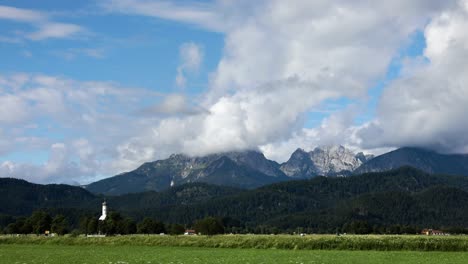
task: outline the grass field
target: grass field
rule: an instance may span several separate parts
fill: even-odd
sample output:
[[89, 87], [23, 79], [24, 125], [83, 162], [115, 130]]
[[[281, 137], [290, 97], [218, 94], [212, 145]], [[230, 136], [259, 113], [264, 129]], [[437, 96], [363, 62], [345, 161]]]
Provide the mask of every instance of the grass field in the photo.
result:
[[288, 235], [231, 235], [207, 236], [170, 236], [148, 235], [128, 235], [102, 238], [72, 237], [67, 236], [59, 237], [19, 236], [0, 236], [0, 245], [9, 244], [29, 244], [52, 245], [96, 245], [103, 246], [107, 245], [132, 246], [155, 246], [180, 247], [225, 248], [264, 249], [316, 250], [349, 250], [408, 251], [468, 251], [468, 236], [445, 236], [441, 237], [433, 236], [419, 236], [359, 235], [348, 235], [344, 236], [328, 235], [308, 235], [303, 237]]
[[423, 263], [427, 264], [434, 263], [466, 264], [468, 260], [468, 252], [429, 252], [407, 251], [359, 251], [295, 250], [251, 249], [233, 249], [213, 248], [142, 246], [80, 245], [71, 246], [67, 245], [34, 245], [2, 244], [0, 248], [0, 263], [16, 263], [20, 264], [43, 263], [53, 264], [57, 263], [101, 263], [105, 264], [142, 263], [168, 263], [172, 264], [193, 263], [240, 263], [244, 264], [251, 263], [308, 263], [323, 264], [332, 263], [336, 264], [345, 263]]
[[176, 236], [136, 235], [95, 238], [62, 236], [61, 237], [32, 236], [0, 236], [0, 263], [28, 264], [33, 263], [103, 263], [107, 264], [126, 263], [168, 263], [172, 264], [193, 263], [336, 263], [446, 263], [454, 264], [461, 263], [468, 264], [468, 236], [429, 237], [421, 236], [351, 235], [345, 236], [323, 235], [310, 235], [303, 237], [287, 235], [231, 235], [207, 236]]

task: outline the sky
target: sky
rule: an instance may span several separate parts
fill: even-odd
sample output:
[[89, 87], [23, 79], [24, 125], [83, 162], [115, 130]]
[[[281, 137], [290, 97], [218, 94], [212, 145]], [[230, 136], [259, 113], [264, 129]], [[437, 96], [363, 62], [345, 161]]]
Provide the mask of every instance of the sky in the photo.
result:
[[196, 156], [219, 152], [252, 149], [262, 151], [266, 157], [283, 163], [297, 147], [310, 150], [318, 146], [342, 144], [354, 151], [378, 154], [403, 146], [424, 147], [444, 153], [468, 153], [468, 30], [468, 0], [401, 0], [389, 1], [261, 0], [257, 1], [125, 0], [44, 1], [0, 0], [0, 177], [13, 177], [39, 183], [65, 183], [84, 184], [134, 169], [145, 162], [163, 159], [174, 153]]

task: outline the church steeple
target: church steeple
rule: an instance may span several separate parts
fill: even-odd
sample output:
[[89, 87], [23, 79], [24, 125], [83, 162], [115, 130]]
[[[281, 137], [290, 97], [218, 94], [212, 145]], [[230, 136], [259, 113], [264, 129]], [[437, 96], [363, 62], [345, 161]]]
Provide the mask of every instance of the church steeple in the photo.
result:
[[107, 207], [106, 202], [105, 200], [102, 204], [102, 214], [99, 218], [100, 221], [104, 221], [106, 219], [107, 215]]

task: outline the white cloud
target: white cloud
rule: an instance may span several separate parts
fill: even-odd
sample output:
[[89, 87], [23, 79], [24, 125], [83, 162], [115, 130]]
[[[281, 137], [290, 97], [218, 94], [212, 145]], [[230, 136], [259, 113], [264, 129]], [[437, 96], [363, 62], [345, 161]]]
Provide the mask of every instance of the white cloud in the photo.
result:
[[158, 104], [147, 107], [140, 110], [135, 114], [140, 115], [144, 115], [152, 117], [170, 116], [183, 115], [209, 114], [209, 111], [194, 103], [189, 101], [187, 97], [182, 94], [169, 94]]
[[194, 73], [198, 72], [203, 60], [204, 55], [201, 47], [193, 42], [189, 42], [181, 45], [180, 48], [180, 60], [181, 60], [180, 64], [177, 68], [176, 83], [178, 87], [185, 88], [186, 86], [186, 80], [185, 73]]
[[[110, 83], [98, 82], [80, 82], [59, 77], [39, 75], [16, 74], [16, 75], [0, 75], [0, 128], [1, 134], [0, 151], [3, 155], [13, 153], [24, 153], [38, 151], [44, 151], [49, 153], [49, 161], [41, 165], [26, 164], [7, 162], [4, 168], [2, 176], [14, 176], [43, 182], [50, 181], [66, 181], [71, 180], [82, 181], [100, 174], [114, 174], [116, 170], [106, 165], [98, 166], [102, 160], [107, 160], [117, 155], [115, 145], [129, 138], [147, 125], [145, 120], [153, 120], [145, 116], [135, 117], [131, 113], [137, 111], [142, 102], [159, 98], [160, 94], [147, 90], [132, 88], [124, 88]], [[57, 142], [52, 135], [64, 137], [63, 141]], [[37, 135], [35, 139], [30, 134]]]
[[461, 1], [459, 6], [442, 13], [431, 21], [424, 30], [427, 47], [424, 51], [424, 55], [428, 61], [423, 64], [419, 63], [415, 64], [409, 63], [410, 70], [400, 79], [395, 81], [386, 88], [380, 102], [377, 119], [361, 128], [358, 134], [363, 140], [363, 147], [388, 146], [403, 146], [408, 145], [429, 147], [448, 152], [466, 152], [468, 148], [468, 124], [465, 119], [468, 108], [468, 65], [466, 59], [468, 55], [468, 35], [466, 29], [468, 25], [468, 10], [466, 6], [467, 1]]
[[28, 38], [32, 40], [42, 40], [52, 38], [66, 38], [77, 34], [83, 32], [83, 28], [77, 25], [72, 24], [60, 23], [45, 23], [40, 25], [38, 31], [28, 34]]
[[[359, 150], [365, 143], [356, 135], [358, 128], [353, 127], [353, 119], [347, 112], [334, 115], [323, 121], [321, 128], [303, 129], [304, 114], [327, 100], [345, 97], [365, 102], [368, 89], [378, 80], [383, 78], [392, 59], [407, 42], [413, 33], [424, 28], [428, 20], [452, 6], [454, 2], [426, 1], [405, 1], [377, 2], [370, 4], [366, 1], [349, 2], [345, 1], [295, 1], [294, 4], [278, 1], [248, 3], [240, 2], [217, 2], [204, 9], [218, 14], [218, 23], [225, 25], [222, 29], [226, 35], [224, 53], [217, 69], [213, 74], [210, 90], [206, 93], [202, 104], [210, 113], [204, 117], [187, 117], [175, 120], [180, 128], [189, 123], [198, 133], [190, 132], [179, 136], [176, 149], [190, 154], [199, 155], [218, 151], [259, 147], [263, 150], [289, 142], [288, 150], [306, 144], [344, 144]], [[136, 154], [139, 146], [147, 153], [162, 149], [157, 140], [148, 133], [133, 138], [129, 143]], [[145, 1], [117, 1], [111, 1], [115, 5], [124, 4], [128, 13], [169, 18], [152, 11], [150, 4], [145, 10]], [[198, 21], [174, 16], [169, 19], [201, 25]], [[166, 127], [155, 125], [150, 129], [159, 135]], [[154, 148], [136, 142], [155, 142]], [[368, 146], [378, 151], [381, 146]], [[132, 9], [130, 5], [137, 5], [138, 9]], [[275, 155], [279, 158], [284, 159], [285, 155]], [[178, 82], [185, 81], [182, 75]], [[191, 7], [198, 10], [196, 5]]]
[[[75, 24], [54, 22], [47, 13], [33, 10], [17, 8], [13, 7], [0, 5], [0, 20], [3, 19], [17, 22], [30, 24], [33, 27], [37, 28], [36, 31], [28, 33], [17, 33], [30, 40], [37, 41], [53, 38], [68, 38], [85, 32], [84, 28]], [[21, 39], [9, 37], [1, 37], [0, 41], [14, 43], [21, 42]]]
[[[75, 132], [63, 141], [49, 140], [50, 160], [41, 167], [45, 171], [55, 171], [41, 180], [57, 180], [55, 172], [71, 171], [81, 180], [97, 175], [110, 175], [133, 169], [143, 162], [164, 158], [173, 153], [181, 152], [198, 155], [221, 151], [259, 148], [272, 158], [283, 161], [297, 147], [312, 148], [317, 145], [332, 144], [344, 144], [354, 149], [375, 151], [411, 143], [468, 149], [465, 116], [468, 95], [466, 89], [466, 32], [466, 10], [450, 1], [348, 1], [222, 1], [210, 4], [131, 0], [106, 1], [107, 10], [155, 17], [189, 23], [209, 30], [222, 31], [225, 35], [224, 53], [212, 77], [209, 88], [199, 99], [177, 94], [161, 97], [146, 90], [136, 90], [118, 87], [114, 84], [94, 82], [81, 82], [49, 76], [31, 76], [13, 81], [11, 76], [0, 77], [0, 99], [10, 108], [0, 113], [2, 136], [15, 140], [26, 133], [20, 129], [13, 129], [8, 125], [15, 122], [15, 127], [24, 127], [40, 117], [57, 127]], [[354, 126], [354, 119], [362, 109], [352, 106], [329, 116], [318, 127], [304, 128], [306, 114], [329, 100], [347, 98], [359, 104], [366, 102], [368, 89], [384, 76], [392, 60], [416, 30], [424, 30], [428, 45], [425, 54], [430, 62], [408, 61], [403, 71], [403, 77], [387, 86], [381, 99], [376, 120], [361, 127]], [[181, 47], [179, 85], [186, 81], [185, 73], [198, 70], [204, 56], [198, 45], [190, 43]], [[3, 166], [5, 171], [14, 171], [18, 164], [8, 162]], [[148, 103], [149, 96], [158, 96], [156, 103]], [[21, 110], [14, 108], [22, 104]], [[78, 171], [74, 164], [80, 164]]]
[[50, 146], [49, 159], [43, 164], [37, 165], [26, 163], [15, 163], [10, 161], [6, 161], [0, 164], [0, 173], [3, 177], [8, 176], [6, 177], [22, 178], [37, 183], [48, 183], [53, 182], [73, 184], [78, 184], [79, 176], [85, 174], [85, 164], [77, 164], [69, 160], [69, 151], [64, 143], [55, 143]]
[[101, 59], [105, 57], [105, 50], [100, 48], [68, 48], [70, 49], [60, 50], [56, 50], [51, 52], [52, 54], [57, 56], [66, 60], [71, 60], [69, 61], [76, 59], [77, 57], [84, 56], [96, 59]]
[[156, 17], [171, 20], [193, 24], [200, 27], [216, 31], [223, 31], [224, 25], [220, 21], [220, 17], [212, 5], [198, 2], [190, 2], [187, 4], [183, 4], [172, 1], [159, 1], [137, 0], [106, 0], [101, 3], [108, 12], [119, 12], [125, 14], [135, 14], [152, 17]]
[[46, 20], [47, 16], [40, 12], [35, 11], [31, 10], [17, 8], [8, 6], [4, 6], [0, 5], [0, 19], [5, 19], [23, 22], [33, 23]]

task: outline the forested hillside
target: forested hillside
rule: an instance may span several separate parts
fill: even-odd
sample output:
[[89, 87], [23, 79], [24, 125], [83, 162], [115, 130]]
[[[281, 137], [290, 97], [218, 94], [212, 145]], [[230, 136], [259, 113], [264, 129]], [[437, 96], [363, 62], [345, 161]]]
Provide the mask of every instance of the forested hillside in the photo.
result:
[[146, 217], [150, 217], [166, 223], [177, 223], [189, 226], [199, 219], [211, 216], [223, 219], [225, 225], [232, 231], [264, 232], [274, 230], [307, 230], [311, 232], [335, 232], [335, 230], [358, 229], [362, 232], [378, 232], [381, 228], [409, 226], [415, 228], [429, 227], [436, 228], [453, 227], [468, 228], [468, 177], [433, 175], [408, 167], [398, 169], [386, 172], [370, 173], [348, 177], [331, 178], [318, 177], [307, 180], [282, 182], [266, 186], [253, 190], [245, 190], [198, 183], [177, 186], [162, 192], [147, 192], [108, 197], [94, 195], [78, 187], [62, 185], [38, 185], [11, 179], [0, 179], [1, 203], [0, 213], [4, 223], [17, 216], [29, 214], [34, 210], [43, 209], [54, 214], [60, 213], [70, 218], [70, 223], [77, 223], [81, 213], [98, 217], [101, 203], [105, 198], [111, 211], [115, 211], [139, 221]]

